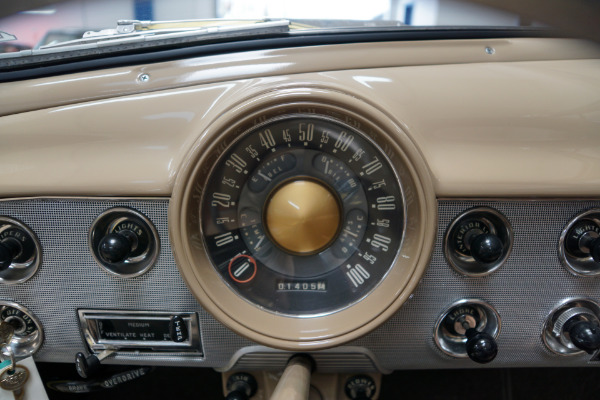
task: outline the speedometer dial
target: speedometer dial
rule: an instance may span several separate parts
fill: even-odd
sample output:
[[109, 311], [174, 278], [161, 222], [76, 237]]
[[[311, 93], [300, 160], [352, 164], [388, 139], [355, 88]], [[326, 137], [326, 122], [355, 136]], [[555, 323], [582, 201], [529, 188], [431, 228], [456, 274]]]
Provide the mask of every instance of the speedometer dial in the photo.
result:
[[382, 151], [361, 132], [334, 120], [307, 115], [287, 115], [252, 127], [227, 149], [211, 171], [201, 205], [202, 233], [211, 262], [227, 285], [250, 303], [274, 313], [305, 316], [334, 312], [357, 302], [375, 288], [387, 274], [397, 255], [404, 230], [404, 200], [395, 171]]
[[244, 98], [234, 107], [203, 123], [203, 131], [180, 168], [169, 208], [170, 240], [180, 272], [192, 292], [207, 311], [236, 332], [252, 340], [272, 347], [303, 351], [327, 348], [358, 338], [391, 317], [412, 293], [426, 268], [433, 246], [437, 221], [437, 206], [431, 180], [421, 154], [401, 128], [378, 110], [358, 98], [335, 91], [304, 88], [277, 89], [255, 97]]

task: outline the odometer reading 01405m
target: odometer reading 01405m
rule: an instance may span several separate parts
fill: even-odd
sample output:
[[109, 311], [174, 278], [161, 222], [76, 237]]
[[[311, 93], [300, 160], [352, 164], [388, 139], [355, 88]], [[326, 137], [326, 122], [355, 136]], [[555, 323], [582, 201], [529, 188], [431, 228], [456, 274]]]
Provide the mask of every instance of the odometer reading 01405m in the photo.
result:
[[378, 285], [392, 266], [399, 250], [404, 224], [404, 207], [402, 194], [397, 177], [382, 151], [361, 132], [334, 120], [309, 116], [293, 115], [263, 123], [248, 131], [226, 150], [211, 172], [203, 194], [201, 223], [206, 247], [213, 265], [227, 284], [247, 301], [274, 313], [302, 316], [334, 312], [359, 301]]

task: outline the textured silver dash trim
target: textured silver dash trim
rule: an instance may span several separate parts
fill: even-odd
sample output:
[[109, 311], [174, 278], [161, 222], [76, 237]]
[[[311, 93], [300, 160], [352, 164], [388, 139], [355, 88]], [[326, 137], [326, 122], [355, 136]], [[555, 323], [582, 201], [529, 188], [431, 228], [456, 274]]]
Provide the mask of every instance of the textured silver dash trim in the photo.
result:
[[[112, 356], [102, 362], [107, 364], [156, 365], [182, 365], [216, 367], [225, 364], [237, 349], [254, 344], [225, 328], [202, 308], [187, 288], [176, 266], [169, 241], [167, 217], [169, 201], [165, 199], [108, 200], [100, 199], [53, 199], [45, 198], [0, 202], [0, 215], [7, 215], [23, 221], [37, 234], [44, 251], [43, 263], [36, 274], [29, 281], [15, 285], [0, 285], [0, 299], [17, 302], [28, 308], [39, 319], [44, 329], [45, 341], [34, 357], [39, 361], [73, 363], [77, 352], [88, 351], [78, 322], [77, 309], [132, 310], [178, 313], [195, 312], [198, 316], [205, 356], [185, 354], [151, 355], [132, 352]], [[158, 259], [154, 267], [141, 276], [125, 279], [109, 274], [95, 262], [88, 245], [88, 231], [96, 217], [105, 211], [115, 207], [129, 207], [145, 215], [155, 226], [160, 238], [160, 250]]]
[[[486, 201], [440, 200], [438, 237], [430, 264], [414, 294], [392, 318], [368, 335], [345, 346], [367, 349], [377, 370], [441, 368], [549, 367], [599, 365], [584, 355], [561, 357], [548, 350], [541, 339], [546, 319], [555, 308], [569, 298], [586, 298], [598, 302], [600, 298], [600, 278], [574, 276], [562, 265], [558, 256], [558, 241], [564, 227], [577, 215], [587, 210], [600, 207], [600, 201]], [[34, 357], [39, 361], [72, 363], [76, 353], [86, 349], [78, 324], [77, 309], [98, 309], [178, 312], [197, 312], [205, 358], [180, 355], [165, 356], [130, 353], [112, 357], [102, 362], [126, 364], [195, 366], [221, 368], [228, 366], [237, 351], [256, 344], [234, 333], [218, 322], [203, 309], [186, 287], [174, 261], [169, 240], [167, 216], [168, 199], [139, 199], [128, 201], [109, 199], [43, 199], [0, 200], [0, 214], [16, 218], [29, 226], [37, 235], [44, 250], [43, 263], [31, 280], [15, 285], [0, 285], [0, 299], [19, 303], [36, 315], [44, 329], [45, 341]], [[99, 267], [90, 253], [87, 243], [88, 229], [99, 214], [112, 207], [131, 207], [146, 215], [155, 225], [160, 238], [160, 254], [155, 266], [140, 277], [124, 279], [110, 275]], [[463, 276], [447, 265], [443, 252], [443, 236], [447, 226], [456, 216], [471, 208], [480, 206], [492, 207], [507, 217], [514, 230], [514, 244], [510, 255], [503, 266], [489, 275], [481, 277]], [[449, 305], [462, 298], [478, 298], [493, 305], [502, 317], [502, 332], [498, 338], [499, 353], [492, 363], [480, 366], [468, 359], [455, 359], [444, 354], [435, 346], [432, 333], [439, 316]], [[346, 361], [329, 358], [326, 362], [337, 371], [343, 369]]]
[[[554, 308], [568, 298], [589, 298], [597, 301], [600, 297], [600, 279], [575, 276], [565, 269], [558, 258], [558, 243], [562, 230], [575, 215], [600, 205], [600, 201], [492, 201], [440, 200], [439, 205], [439, 226], [436, 243], [430, 264], [414, 294], [393, 317], [372, 333], [352, 343], [370, 349], [384, 367], [391, 369], [497, 368], [502, 367], [543, 367], [588, 366], [589, 357], [583, 355], [566, 358], [553, 353], [542, 343], [542, 332], [547, 317]], [[514, 241], [511, 253], [503, 266], [490, 275], [479, 277], [471, 277], [460, 274], [448, 265], [443, 254], [443, 237], [447, 226], [456, 216], [471, 208], [482, 206], [491, 207], [502, 213], [510, 221], [514, 234]], [[498, 355], [490, 364], [478, 365], [469, 359], [456, 359], [446, 355], [435, 345], [432, 333], [437, 320], [446, 307], [461, 298], [477, 298], [493, 305], [502, 319], [502, 331], [498, 338]]]

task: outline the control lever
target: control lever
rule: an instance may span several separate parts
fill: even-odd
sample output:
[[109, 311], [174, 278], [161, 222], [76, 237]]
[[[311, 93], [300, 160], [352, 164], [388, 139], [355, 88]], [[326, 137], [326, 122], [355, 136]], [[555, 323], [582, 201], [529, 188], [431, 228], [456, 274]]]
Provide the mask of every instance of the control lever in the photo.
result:
[[[498, 353], [498, 345], [494, 336], [494, 326], [498, 324], [498, 320], [494, 321], [493, 313], [489, 311], [491, 306], [479, 303], [475, 300], [465, 301], [451, 308], [445, 313], [441, 322], [444, 326], [441, 332], [438, 332], [438, 339], [452, 338], [452, 343], [461, 343], [461, 347], [455, 347], [453, 352], [468, 356], [472, 360], [481, 364], [486, 364], [492, 361]], [[447, 344], [444, 344], [445, 348], [449, 348]]]
[[479, 331], [474, 328], [468, 328], [465, 334], [467, 338], [466, 346], [467, 354], [471, 360], [483, 364], [491, 362], [496, 357], [498, 350], [497, 344], [494, 338], [487, 333]]
[[600, 263], [600, 236], [593, 236], [594, 231], [590, 231], [583, 234], [580, 239], [578, 245], [580, 251], [584, 254], [588, 254], [592, 257], [595, 262]]
[[75, 364], [77, 372], [82, 378], [87, 379], [91, 377], [96, 374], [99, 370], [101, 366], [101, 361], [108, 357], [116, 351], [116, 349], [107, 349], [96, 355], [92, 354], [86, 357], [84, 353], [80, 352], [76, 354]]
[[314, 360], [307, 355], [301, 354], [291, 357], [281, 377], [279, 380], [270, 400], [305, 400], [309, 398], [310, 380], [311, 374], [315, 367]]
[[471, 254], [476, 261], [480, 263], [491, 263], [497, 261], [502, 256], [504, 245], [498, 236], [490, 233], [482, 233], [472, 238], [470, 242], [470, 250]]
[[251, 398], [256, 392], [258, 387], [256, 379], [251, 375], [247, 373], [235, 373], [229, 377], [227, 381], [226, 386], [228, 393], [225, 400], [247, 400]]
[[565, 247], [570, 254], [577, 257], [587, 257], [591, 256], [596, 263], [600, 263], [600, 227], [594, 223], [584, 219], [573, 226], [569, 231], [566, 240]]
[[18, 241], [12, 238], [8, 238], [0, 242], [0, 271], [6, 270], [11, 265], [13, 261], [22, 251], [22, 247]]
[[116, 263], [121, 262], [127, 259], [132, 251], [134, 243], [135, 237], [134, 233], [124, 230], [117, 233], [111, 233], [103, 237], [100, 242], [98, 248], [99, 254], [103, 260], [109, 263]]
[[567, 323], [564, 328], [568, 331], [572, 343], [578, 348], [585, 351], [589, 354], [592, 354], [600, 348], [600, 328], [597, 321], [590, 321], [580, 320], [572, 323], [568, 322]]

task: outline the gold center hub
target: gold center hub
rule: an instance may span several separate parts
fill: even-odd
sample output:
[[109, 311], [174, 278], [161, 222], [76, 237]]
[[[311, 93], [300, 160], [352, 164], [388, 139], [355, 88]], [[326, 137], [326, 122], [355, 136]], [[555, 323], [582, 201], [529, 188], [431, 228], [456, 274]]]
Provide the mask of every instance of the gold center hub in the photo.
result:
[[326, 186], [311, 180], [297, 180], [282, 185], [272, 194], [266, 206], [266, 224], [267, 230], [275, 243], [285, 250], [293, 253], [308, 254], [317, 253], [328, 245], [335, 237], [340, 227], [340, 207], [336, 196]]

